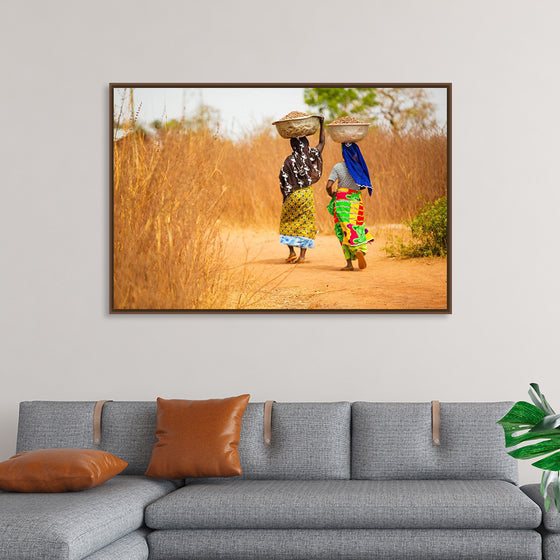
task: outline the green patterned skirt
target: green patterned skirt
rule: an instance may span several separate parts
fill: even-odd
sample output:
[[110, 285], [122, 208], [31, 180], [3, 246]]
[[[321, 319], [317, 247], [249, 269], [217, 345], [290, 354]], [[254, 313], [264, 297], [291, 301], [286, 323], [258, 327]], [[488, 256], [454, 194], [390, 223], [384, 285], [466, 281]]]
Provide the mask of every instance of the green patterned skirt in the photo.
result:
[[374, 241], [373, 237], [364, 224], [364, 210], [362, 198], [360, 192], [344, 188], [340, 188], [333, 196], [327, 208], [329, 212], [334, 217], [335, 227], [335, 233], [341, 244], [345, 258], [355, 260], [357, 251], [361, 251], [364, 255], [367, 251], [368, 244]]

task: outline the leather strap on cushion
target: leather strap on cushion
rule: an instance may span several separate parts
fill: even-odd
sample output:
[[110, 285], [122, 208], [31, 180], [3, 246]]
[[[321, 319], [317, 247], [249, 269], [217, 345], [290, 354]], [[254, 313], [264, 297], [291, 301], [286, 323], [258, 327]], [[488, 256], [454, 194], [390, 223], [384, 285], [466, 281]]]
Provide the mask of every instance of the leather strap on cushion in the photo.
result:
[[265, 402], [264, 409], [264, 445], [271, 446], [271, 432], [272, 410], [272, 405], [276, 401], [270, 400]]
[[439, 446], [440, 444], [440, 405], [439, 401], [431, 401], [432, 409], [432, 444]]
[[112, 400], [101, 400], [96, 402], [94, 409], [93, 422], [93, 445], [100, 445], [101, 441], [101, 420], [103, 405], [107, 402], [112, 402]]

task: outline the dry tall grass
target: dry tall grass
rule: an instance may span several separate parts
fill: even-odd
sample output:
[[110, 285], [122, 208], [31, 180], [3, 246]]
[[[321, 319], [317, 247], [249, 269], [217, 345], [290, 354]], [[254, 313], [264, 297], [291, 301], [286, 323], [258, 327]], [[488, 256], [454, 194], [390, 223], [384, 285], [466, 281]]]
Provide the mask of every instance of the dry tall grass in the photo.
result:
[[[163, 133], [157, 138], [130, 134], [114, 144], [114, 309], [197, 309], [226, 308], [232, 307], [232, 290], [225, 288], [231, 280], [231, 273], [225, 266], [224, 230], [234, 228], [277, 230], [282, 201], [278, 178], [280, 167], [290, 151], [290, 143], [265, 129], [237, 142], [215, 136], [206, 130], [184, 133], [174, 131]], [[395, 223], [413, 217], [425, 203], [446, 194], [447, 158], [447, 141], [445, 133], [394, 135], [387, 131], [373, 130], [360, 146], [370, 171], [375, 189], [372, 197], [364, 196], [367, 224]], [[324, 188], [333, 165], [342, 159], [340, 145], [328, 140], [323, 154], [324, 166], [323, 178], [315, 186], [318, 227], [324, 233], [332, 232], [332, 219], [325, 209], [329, 200]], [[316, 135], [310, 139], [312, 147], [319, 141]], [[236, 302], [244, 299], [237, 293]]]
[[130, 134], [115, 144], [114, 155], [114, 207], [113, 211], [114, 257], [114, 281], [113, 302], [115, 309], [194, 309], [223, 307], [225, 303], [224, 291], [219, 289], [226, 276], [220, 257], [223, 249], [219, 231], [219, 217], [222, 213], [226, 199], [222, 196], [221, 163], [226, 142], [214, 140], [209, 134], [183, 135], [169, 133], [159, 143]]

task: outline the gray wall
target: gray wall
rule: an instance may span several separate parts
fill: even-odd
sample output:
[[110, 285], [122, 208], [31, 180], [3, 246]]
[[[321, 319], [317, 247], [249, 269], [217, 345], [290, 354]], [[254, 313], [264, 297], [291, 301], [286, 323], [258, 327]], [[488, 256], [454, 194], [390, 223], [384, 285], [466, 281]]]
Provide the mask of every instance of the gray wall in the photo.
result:
[[[558, 74], [560, 4], [556, 0], [386, 1], [261, 2], [111, 1], [84, 2], [38, 1], [3, 2], [0, 20], [0, 48], [2, 64], [0, 155], [2, 164], [1, 285], [3, 306], [0, 318], [0, 458], [6, 458], [14, 451], [18, 401], [30, 399], [152, 399], [156, 396], [202, 398], [250, 392], [255, 400], [376, 400], [421, 401], [516, 400], [525, 398], [529, 381], [539, 381], [552, 404], [560, 408], [560, 386], [558, 340], [560, 216]], [[453, 82], [453, 316], [266, 316], [108, 316], [108, 83], [112, 81], [179, 82]], [[536, 480], [539, 472], [524, 466], [521, 479]], [[342, 342], [351, 335], [362, 340], [358, 347]]]

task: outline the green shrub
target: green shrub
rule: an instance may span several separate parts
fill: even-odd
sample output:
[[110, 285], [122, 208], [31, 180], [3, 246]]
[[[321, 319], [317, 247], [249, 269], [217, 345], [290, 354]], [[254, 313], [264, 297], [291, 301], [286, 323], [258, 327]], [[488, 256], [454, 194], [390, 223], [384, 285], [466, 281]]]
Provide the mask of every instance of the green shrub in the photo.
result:
[[404, 258], [427, 257], [443, 257], [447, 255], [447, 197], [442, 197], [431, 203], [427, 203], [416, 217], [411, 220], [402, 222], [411, 230], [412, 239], [408, 243], [404, 243], [403, 239], [390, 237], [384, 249], [390, 256]]

